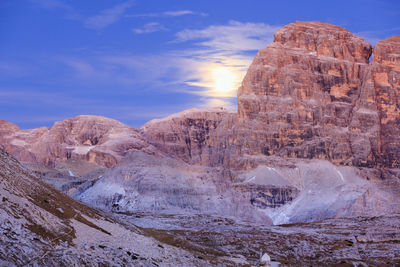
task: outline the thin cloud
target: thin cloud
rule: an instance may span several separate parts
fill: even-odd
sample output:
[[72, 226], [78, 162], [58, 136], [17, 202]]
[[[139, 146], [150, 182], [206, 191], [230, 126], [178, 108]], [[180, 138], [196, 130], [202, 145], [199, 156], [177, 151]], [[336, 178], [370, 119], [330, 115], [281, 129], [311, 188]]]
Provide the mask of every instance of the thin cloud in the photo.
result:
[[39, 5], [43, 7], [44, 8], [50, 8], [48, 9], [55, 8], [63, 8], [68, 9], [71, 7], [65, 3], [61, 1], [55, 0], [30, 0], [31, 2]]
[[82, 60], [74, 59], [65, 59], [64, 62], [65, 63], [72, 68], [77, 72], [79, 76], [84, 77], [88, 77], [92, 76], [95, 72], [95, 70], [92, 65]]
[[381, 40], [385, 39], [387, 36], [388, 35], [392, 34], [393, 35], [397, 34], [400, 29], [400, 27], [394, 27], [396, 28], [385, 29], [377, 31], [364, 31], [356, 33], [358, 35], [362, 37], [368, 42], [372, 45], [374, 46]]
[[22, 77], [31, 75], [31, 74], [36, 72], [35, 69], [27, 64], [24, 64], [12, 62], [0, 61], [0, 77]]
[[157, 22], [152, 22], [144, 25], [140, 28], [136, 28], [131, 31], [136, 34], [146, 34], [155, 32], [160, 31], [164, 31], [168, 29], [163, 26], [163, 25]]
[[[234, 97], [239, 86], [256, 52], [273, 41], [273, 33], [281, 27], [279, 26], [273, 26], [262, 23], [244, 23], [236, 21], [231, 21], [226, 25], [212, 25], [202, 29], [186, 29], [181, 31], [176, 34], [176, 39], [172, 42], [192, 42], [193, 48], [184, 51], [180, 53], [180, 57], [185, 64], [183, 64], [185, 71], [183, 77], [188, 78], [183, 82], [190, 86], [200, 87], [204, 90], [194, 92], [203, 96], [214, 97]], [[229, 78], [234, 85], [232, 90], [223, 93], [215, 91], [215, 81], [213, 78], [213, 72], [219, 69], [223, 69], [225, 73], [230, 73]]]
[[206, 28], [198, 30], [190, 29], [186, 29], [177, 33], [175, 42], [200, 41], [198, 40], [204, 40], [197, 43], [198, 45], [222, 51], [226, 50], [235, 51], [242, 51], [257, 50], [269, 43], [273, 40], [273, 34], [280, 27], [272, 26], [262, 23], [243, 23], [236, 21], [230, 21], [228, 25], [213, 25]]
[[196, 14], [196, 13], [190, 10], [181, 10], [177, 11], [167, 11], [163, 13], [163, 14], [167, 16], [171, 16], [175, 17], [176, 16], [191, 15]]
[[[258, 50], [268, 45], [273, 39], [273, 32], [280, 27], [257, 23], [230, 22], [225, 25], [216, 25], [194, 30], [188, 29], [176, 34], [174, 43], [170, 43], [171, 49], [164, 53], [142, 55], [138, 56], [128, 52], [121, 54], [101, 54], [93, 53], [92, 56], [77, 59], [75, 58], [64, 61], [85, 84], [91, 84], [98, 83], [103, 85], [118, 86], [120, 92], [124, 92], [128, 94], [131, 88], [135, 88], [135, 94], [139, 91], [161, 89], [165, 92], [188, 93], [199, 96], [198, 107], [222, 105], [227, 108], [232, 109], [237, 90], [254, 56]], [[216, 90], [216, 82], [214, 72], [222, 68], [230, 73], [229, 78], [233, 85], [231, 90], [224, 92]], [[149, 25], [133, 30], [137, 34], [148, 33], [163, 29], [162, 25], [152, 21]], [[178, 42], [187, 42], [188, 48], [173, 50], [173, 45]]]
[[82, 16], [71, 6], [62, 1], [56, 0], [31, 0], [29, 1], [45, 9], [60, 9], [64, 11], [67, 19], [76, 20], [81, 20]]
[[118, 21], [123, 14], [126, 10], [127, 9], [133, 5], [133, 1], [128, 1], [123, 3], [122, 3], [111, 8], [101, 11], [100, 14], [90, 17], [85, 20], [85, 27], [89, 28], [90, 29], [100, 30]]
[[126, 15], [126, 17], [175, 17], [187, 15], [193, 15], [206, 16], [209, 14], [195, 12], [191, 10], [178, 10], [174, 11], [166, 11], [164, 12], [152, 13], [136, 14]]

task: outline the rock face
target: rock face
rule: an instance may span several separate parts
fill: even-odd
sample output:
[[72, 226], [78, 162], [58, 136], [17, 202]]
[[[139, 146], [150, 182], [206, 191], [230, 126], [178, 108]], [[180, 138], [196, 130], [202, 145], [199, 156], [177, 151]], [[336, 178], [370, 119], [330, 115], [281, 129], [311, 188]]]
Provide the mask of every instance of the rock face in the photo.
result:
[[277, 155], [283, 157], [327, 159], [337, 164], [371, 167], [381, 166], [388, 167], [398, 167], [400, 154], [395, 145], [398, 144], [399, 94], [398, 70], [399, 46], [398, 38], [394, 37], [379, 43], [375, 49], [373, 63], [368, 63], [372, 48], [367, 42], [343, 28], [320, 22], [296, 22], [286, 26], [275, 33], [274, 42], [257, 54], [238, 92], [238, 107], [239, 127], [236, 144], [240, 154], [251, 154]]
[[42, 163], [48, 166], [54, 166], [57, 161], [64, 161], [70, 159], [85, 160], [106, 167], [111, 167], [117, 163], [129, 150], [140, 150], [145, 151], [151, 154], [156, 152], [142, 137], [136, 129], [125, 125], [118, 121], [98, 116], [78, 116], [78, 117], [58, 122], [57, 121], [51, 129], [45, 127], [29, 130], [21, 130], [16, 126], [4, 121], [0, 121], [0, 136], [1, 146], [7, 151], [15, 156], [18, 160], [22, 161]]
[[371, 66], [371, 74], [370, 78], [367, 82], [368, 86], [374, 85], [376, 95], [376, 100], [380, 121], [380, 129], [378, 142], [378, 155], [380, 166], [400, 168], [400, 36], [393, 36], [378, 43], [374, 49], [373, 60]]
[[233, 139], [232, 134], [232, 128], [236, 121], [236, 114], [227, 112], [224, 108], [216, 108], [212, 109], [190, 109], [177, 114], [172, 115], [163, 119], [156, 119], [149, 122], [139, 129], [148, 141], [157, 148], [167, 154], [183, 160], [188, 163], [193, 164], [199, 164], [209, 166], [215, 166], [222, 165], [227, 155], [235, 152], [229, 149]]
[[132, 213], [149, 212], [175, 214], [188, 213], [213, 214], [219, 216], [228, 216], [267, 224], [271, 222], [268, 216], [254, 207], [243, 195], [234, 190], [226, 190], [226, 182], [218, 169], [207, 167], [190, 165], [179, 160], [171, 158], [160, 158], [140, 152], [131, 152], [114, 167], [110, 169], [99, 178], [94, 181], [89, 181], [76, 190], [72, 196], [82, 201], [100, 208], [117, 212]]
[[291, 187], [282, 187], [268, 186], [249, 184], [250, 185], [241, 184], [237, 185], [234, 185], [235, 190], [242, 192], [244, 196], [246, 196], [250, 199], [250, 203], [254, 206], [262, 209], [271, 208], [278, 208], [293, 201], [297, 197], [298, 189]]

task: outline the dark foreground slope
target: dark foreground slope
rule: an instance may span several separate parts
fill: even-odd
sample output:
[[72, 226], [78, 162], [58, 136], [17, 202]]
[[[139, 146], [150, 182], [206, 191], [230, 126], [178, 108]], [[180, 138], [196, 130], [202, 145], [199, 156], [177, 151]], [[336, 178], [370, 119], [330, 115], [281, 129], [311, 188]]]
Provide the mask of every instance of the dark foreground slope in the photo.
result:
[[21, 166], [19, 162], [0, 149], [0, 266], [14, 266], [37, 265], [44, 266], [109, 266], [120, 265], [148, 266], [152, 265], [171, 266], [195, 265], [199, 266], [208, 265], [186, 252], [166, 245], [161, 245], [150, 237], [143, 236], [136, 227], [121, 224], [75, 201], [42, 182]]

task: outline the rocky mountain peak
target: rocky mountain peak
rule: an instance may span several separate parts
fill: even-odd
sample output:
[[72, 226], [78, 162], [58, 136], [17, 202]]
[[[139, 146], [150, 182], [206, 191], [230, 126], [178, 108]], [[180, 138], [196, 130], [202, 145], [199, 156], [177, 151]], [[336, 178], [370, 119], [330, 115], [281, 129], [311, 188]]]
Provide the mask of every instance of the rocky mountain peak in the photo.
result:
[[315, 52], [318, 56], [329, 56], [340, 60], [344, 60], [367, 63], [372, 51], [371, 45], [362, 38], [351, 33], [345, 28], [318, 21], [307, 22], [297, 21], [286, 26], [277, 31], [274, 36], [274, 43], [278, 43], [284, 45], [285, 47], [300, 48], [311, 52]]
[[[237, 157], [254, 156], [274, 156], [295, 158], [326, 159], [336, 164], [375, 167], [399, 167], [400, 155], [398, 148], [400, 135], [399, 116], [399, 85], [400, 36], [395, 36], [379, 42], [373, 50], [373, 62], [368, 62], [373, 48], [365, 40], [341, 27], [317, 21], [307, 22], [298, 21], [284, 27], [276, 32], [274, 42], [259, 51], [249, 69], [238, 91], [238, 114], [221, 109], [191, 109], [160, 119], [152, 120], [138, 130], [111, 119], [99, 116], [84, 115], [58, 122], [50, 129], [20, 130], [17, 126], [4, 121], [0, 122], [0, 145], [20, 160], [41, 162], [51, 166], [56, 160], [81, 159], [108, 167], [114, 166], [129, 150], [140, 150], [153, 154], [161, 153], [183, 160], [188, 163], [214, 166], [227, 164], [225, 168], [243, 168], [244, 165], [238, 164]], [[246, 166], [257, 166], [246, 162]]]
[[142, 150], [152, 154], [157, 153], [143, 138], [136, 129], [128, 126], [118, 121], [104, 117], [88, 115], [82, 115], [77, 117], [55, 122], [51, 130], [45, 127], [27, 130], [22, 130], [10, 123], [4, 122], [2, 124], [4, 129], [9, 129], [0, 132], [1, 147], [15, 156], [18, 160], [23, 161], [40, 163], [54, 167], [58, 161], [73, 160], [85, 160], [106, 167], [111, 167], [117, 163], [129, 150]]
[[392, 68], [396, 71], [400, 71], [400, 35], [396, 35], [383, 40], [379, 41], [375, 47], [374, 46], [374, 51], [373, 62], [379, 63], [387, 66]]
[[400, 152], [397, 148], [399, 143], [399, 108], [400, 103], [399, 92], [399, 38], [395, 36], [378, 43], [374, 49], [373, 64], [368, 63], [372, 50], [371, 45], [359, 37], [340, 27], [320, 22], [295, 22], [284, 27], [276, 32], [274, 42], [262, 50], [257, 54], [246, 75], [238, 92], [238, 115], [243, 129], [251, 129], [250, 138], [243, 133], [239, 134], [237, 142], [241, 154], [260, 155], [277, 155], [285, 157], [327, 159], [337, 164], [364, 166], [385, 166], [390, 167], [399, 166]]

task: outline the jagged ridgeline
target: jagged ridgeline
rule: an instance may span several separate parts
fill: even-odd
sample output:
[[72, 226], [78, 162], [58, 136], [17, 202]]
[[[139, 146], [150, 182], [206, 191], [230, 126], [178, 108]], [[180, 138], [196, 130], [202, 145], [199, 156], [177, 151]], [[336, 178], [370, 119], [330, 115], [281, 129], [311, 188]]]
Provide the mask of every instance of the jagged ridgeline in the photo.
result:
[[[50, 178], [57, 176], [58, 180], [46, 179], [50, 183], [77, 197], [81, 194], [95, 203], [125, 210], [141, 210], [149, 208], [163, 210], [172, 208], [219, 212], [224, 210], [230, 215], [266, 219], [256, 211], [274, 210], [266, 213], [276, 222], [305, 221], [359, 213], [376, 214], [398, 208], [398, 170], [400, 159], [400, 119], [399, 110], [400, 66], [400, 36], [395, 36], [379, 42], [374, 48], [360, 37], [341, 27], [319, 22], [294, 22], [275, 32], [274, 42], [258, 52], [238, 91], [238, 113], [230, 113], [223, 109], [189, 110], [161, 119], [152, 120], [138, 130], [111, 119], [97, 116], [82, 116], [55, 123], [51, 130], [45, 127], [31, 130], [21, 130], [15, 125], [4, 121], [0, 123], [0, 146], [43, 176]], [[301, 211], [313, 198], [305, 193], [315, 191], [320, 193], [330, 191], [332, 196], [328, 202], [319, 206], [318, 212]], [[275, 219], [276, 211], [292, 205], [297, 207], [284, 212], [286, 219]], [[243, 208], [220, 209], [224, 198]], [[249, 206], [254, 212], [239, 212]], [[114, 166], [118, 171], [106, 169]], [[343, 193], [339, 187], [348, 188]], [[361, 198], [367, 199], [361, 205]], [[101, 194], [103, 187], [108, 189]], [[333, 204], [333, 209], [326, 211]]]
[[317, 221], [323, 219], [362, 216], [370, 217], [400, 212], [400, 35], [378, 42], [374, 48], [362, 38], [341, 27], [319, 22], [294, 22], [277, 31], [273, 42], [257, 53], [238, 91], [238, 110], [235, 114], [222, 108], [208, 109], [190, 109], [162, 119], [154, 119], [137, 130], [112, 119], [96, 116], [81, 116], [55, 123], [53, 127], [24, 130], [9, 122], [0, 121], [0, 146], [11, 154], [47, 182], [73, 197], [93, 206], [117, 213], [131, 214], [138, 212], [181, 214], [203, 214], [223, 216], [257, 223], [276, 224]]

